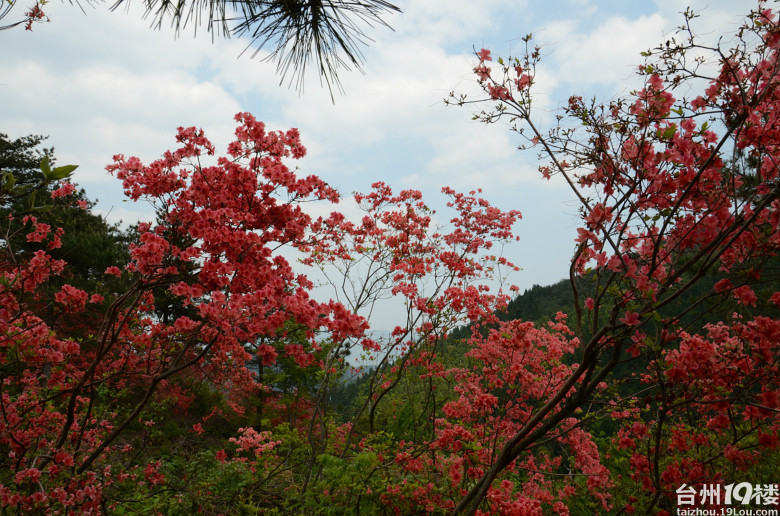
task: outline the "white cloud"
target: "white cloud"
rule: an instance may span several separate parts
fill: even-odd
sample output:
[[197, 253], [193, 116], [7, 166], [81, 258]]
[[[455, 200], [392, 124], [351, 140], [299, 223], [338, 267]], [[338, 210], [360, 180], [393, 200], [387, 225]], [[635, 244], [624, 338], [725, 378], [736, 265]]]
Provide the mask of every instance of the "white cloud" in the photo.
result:
[[555, 67], [554, 76], [561, 81], [586, 87], [598, 84], [613, 87], [632, 77], [641, 58], [639, 53], [655, 45], [663, 35], [663, 30], [667, 23], [661, 15], [654, 14], [631, 20], [621, 17], [610, 17], [597, 26], [586, 32], [578, 32], [579, 22], [572, 20], [559, 21], [548, 25], [544, 31], [540, 33], [540, 38], [550, 42], [551, 60]]
[[533, 174], [518, 170], [516, 161], [518, 157], [513, 143], [514, 135], [501, 125], [485, 127], [471, 123], [462, 123], [447, 133], [440, 136], [436, 143], [435, 157], [427, 164], [426, 171], [430, 176], [427, 181], [441, 185], [448, 184], [459, 189], [470, 189], [478, 185], [484, 189], [499, 189], [522, 182], [535, 181]]
[[[123, 207], [113, 207], [109, 209], [95, 209], [94, 212], [102, 217], [110, 224], [120, 224], [126, 227], [133, 223], [141, 221], [150, 222], [154, 221], [155, 217], [155, 212], [150, 206], [147, 210], [141, 209], [131, 209]], [[141, 208], [142, 205], [137, 207]]]
[[353, 75], [344, 78], [348, 96], [338, 99], [335, 105], [329, 104], [326, 91], [314, 92], [299, 101], [287, 104], [284, 109], [285, 115], [318, 134], [341, 134], [349, 137], [341, 142], [347, 146], [368, 144], [383, 140], [389, 131], [401, 129], [415, 133], [425, 133], [437, 117], [431, 115], [453, 85], [459, 81], [468, 64], [464, 56], [449, 56], [441, 49], [432, 45], [423, 45], [410, 41], [401, 41], [374, 52], [365, 76]]
[[718, 35], [736, 30], [744, 17], [751, 10], [756, 8], [758, 2], [754, 0], [689, 0], [685, 2], [680, 2], [676, 0], [655, 0], [656, 7], [661, 15], [670, 22], [672, 29], [683, 24], [682, 12], [688, 7], [699, 16], [694, 21], [693, 26], [700, 35], [713, 34], [716, 40]]
[[132, 71], [115, 65], [89, 67], [67, 71], [48, 70], [36, 63], [23, 63], [6, 70], [5, 80], [9, 87], [5, 97], [4, 120], [6, 129], [15, 133], [40, 132], [51, 134], [50, 142], [56, 145], [60, 161], [66, 160], [81, 164], [76, 180], [87, 183], [108, 179], [103, 169], [115, 152], [138, 156], [146, 160], [154, 159], [174, 143], [175, 129], [180, 125], [205, 125], [218, 129], [218, 140], [223, 145], [231, 131], [230, 115], [239, 109], [237, 102], [221, 88], [209, 82], [201, 81], [180, 70], [152, 73]]
[[[271, 129], [299, 127], [310, 154], [300, 164], [303, 174], [316, 173], [348, 192], [382, 179], [396, 188], [413, 187], [435, 196], [444, 184], [467, 190], [482, 186], [490, 202], [525, 211], [528, 221], [522, 224], [524, 244], [536, 253], [532, 258], [516, 258], [520, 265], [534, 264], [536, 270], [554, 263], [563, 267], [549, 273], [530, 272], [533, 277], [563, 276], [570, 251], [571, 213], [560, 217], [562, 193], [559, 182], [539, 181], [534, 151], [517, 152], [518, 139], [503, 126], [486, 127], [469, 121], [471, 108], [444, 108], [442, 101], [450, 90], [474, 91], [472, 46], [493, 45], [496, 54], [502, 54], [495, 42], [516, 45], [514, 38], [535, 27], [548, 55], [536, 76], [535, 120], [548, 124], [564, 90], [587, 94], [588, 89], [601, 88], [608, 96], [623, 90], [641, 58], [637, 54], [659, 42], [664, 33], [679, 23], [677, 0], [657, 0], [657, 12], [611, 14], [596, 20], [601, 1], [572, 0], [564, 12], [540, 3], [458, 0], [410, 0], [400, 3], [405, 12], [388, 18], [395, 32], [380, 27], [370, 33], [376, 40], [366, 52], [365, 76], [354, 72], [340, 75], [347, 93], [334, 104], [315, 76], [308, 77], [304, 95], [280, 86], [273, 63], [238, 55], [247, 47], [245, 40], [212, 40], [201, 31], [194, 40], [189, 28], [176, 40], [171, 30], [152, 31], [141, 17], [142, 4], [135, 4], [129, 13], [108, 11], [103, 5], [85, 15], [71, 5], [49, 4], [52, 23], [37, 26], [32, 34], [21, 31], [3, 33], [4, 47], [14, 50], [0, 54], [3, 102], [0, 107], [1, 130], [15, 136], [31, 133], [50, 134], [61, 163], [79, 163], [77, 179], [104, 201], [99, 208], [113, 220], [147, 216], [143, 205], [121, 204], [121, 187], [102, 170], [115, 153], [137, 155], [147, 162], [174, 145], [175, 128], [181, 124], [202, 126], [221, 152], [233, 131], [233, 113], [250, 110]], [[699, 21], [715, 34], [733, 27], [736, 13], [747, 11], [753, 2], [734, 6], [733, 0], [707, 0], [711, 5]]]
[[471, 0], [426, 0], [424, 1], [412, 1], [401, 4], [404, 11], [402, 15], [396, 17], [397, 21], [396, 29], [399, 34], [417, 40], [421, 39], [442, 44], [455, 40], [459, 40], [470, 34], [479, 34], [490, 27], [495, 20], [493, 15], [501, 3], [496, 0], [484, 0], [480, 2], [475, 2]]

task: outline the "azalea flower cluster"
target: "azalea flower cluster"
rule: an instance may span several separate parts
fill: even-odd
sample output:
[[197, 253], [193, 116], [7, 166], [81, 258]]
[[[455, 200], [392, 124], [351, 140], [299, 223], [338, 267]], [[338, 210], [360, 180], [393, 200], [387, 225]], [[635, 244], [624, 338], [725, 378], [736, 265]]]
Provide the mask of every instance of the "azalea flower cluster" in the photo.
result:
[[[477, 51], [476, 77], [495, 108], [479, 115], [485, 123], [509, 117], [520, 135], [550, 159], [540, 170], [546, 179], [558, 174], [570, 186], [580, 206], [582, 225], [577, 231], [570, 275], [575, 298], [574, 325], [581, 362], [570, 366], [560, 377], [539, 383], [552, 389], [530, 408], [533, 423], [510, 430], [491, 465], [457, 507], [473, 511], [481, 499], [491, 500], [497, 476], [513, 469], [540, 439], [552, 440], [566, 432], [566, 423], [589, 395], [598, 399], [612, 370], [621, 362], [640, 364], [633, 380], [644, 385], [643, 401], [631, 395], [608, 403], [614, 417], [625, 420], [615, 441], [626, 452], [633, 469], [631, 477], [648, 495], [643, 500], [634, 495], [622, 508], [627, 512], [669, 514], [658, 508], [659, 500], [674, 498], [674, 489], [682, 483], [723, 483], [723, 470], [746, 471], [751, 461], [778, 448], [778, 356], [777, 286], [761, 284], [764, 267], [776, 260], [780, 245], [780, 202], [778, 198], [778, 105], [780, 92], [777, 15], [761, 4], [738, 34], [746, 45], [721, 54], [720, 70], [704, 84], [704, 93], [690, 101], [675, 94], [679, 86], [701, 80], [685, 67], [687, 53], [712, 51], [687, 33], [646, 55], [658, 59], [638, 69], [646, 84], [630, 99], [617, 99], [603, 106], [572, 96], [564, 113], [572, 123], [543, 133], [536, 126], [526, 85], [513, 63], [538, 63], [538, 50], [500, 61], [503, 73], [498, 75], [486, 65], [493, 60], [489, 50]], [[695, 332], [691, 321], [699, 309], [733, 300], [739, 306], [761, 308], [760, 314], [740, 314]], [[694, 287], [706, 273], [723, 276], [705, 296], [677, 316], [662, 315], [664, 308]], [[474, 392], [450, 407], [459, 417], [481, 414], [497, 401], [483, 388], [469, 387]], [[748, 165], [737, 163], [723, 149], [737, 149]], [[508, 340], [512, 332], [492, 337], [496, 343]], [[555, 426], [545, 426], [547, 417], [559, 420]], [[524, 394], [516, 394], [508, 403], [521, 401]], [[528, 363], [545, 364], [543, 356]], [[490, 378], [486, 368], [477, 378]], [[693, 420], [702, 422], [698, 428], [690, 428]], [[595, 471], [590, 478], [602, 483]], [[501, 428], [497, 421], [485, 427]]]

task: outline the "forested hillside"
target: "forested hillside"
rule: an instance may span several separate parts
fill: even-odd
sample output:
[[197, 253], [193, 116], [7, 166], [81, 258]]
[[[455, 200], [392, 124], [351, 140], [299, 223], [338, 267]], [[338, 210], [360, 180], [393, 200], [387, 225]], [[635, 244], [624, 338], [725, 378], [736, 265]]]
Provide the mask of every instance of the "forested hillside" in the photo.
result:
[[[735, 311], [745, 316], [765, 315], [772, 316], [773, 308], [766, 302], [776, 290], [780, 280], [780, 261], [774, 258], [762, 265], [762, 278], [755, 288], [756, 292], [764, 302], [746, 306], [733, 300], [729, 303], [707, 301], [714, 285], [727, 277], [723, 273], [711, 270], [678, 300], [658, 312], [664, 317], [677, 315], [690, 322], [698, 332], [706, 325], [730, 320]], [[508, 321], [518, 319], [543, 323], [554, 319], [558, 311], [565, 313], [571, 318], [575, 317], [574, 296], [570, 280], [563, 279], [555, 284], [546, 286], [534, 285], [509, 302], [506, 309], [498, 314], [499, 319]], [[579, 279], [579, 284], [592, 288], [586, 276]], [[458, 335], [464, 335], [460, 329]]]

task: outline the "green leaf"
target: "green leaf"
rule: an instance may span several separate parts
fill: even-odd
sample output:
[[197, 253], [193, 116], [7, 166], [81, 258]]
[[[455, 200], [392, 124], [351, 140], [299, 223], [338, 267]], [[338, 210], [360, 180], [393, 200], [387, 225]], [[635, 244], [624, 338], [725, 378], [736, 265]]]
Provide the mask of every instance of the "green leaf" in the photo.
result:
[[40, 166], [40, 168], [47, 180], [51, 179], [50, 178], [51, 170], [49, 162], [49, 159], [48, 154], [41, 159]]
[[35, 202], [36, 191], [32, 190], [27, 196], [25, 199], [24, 203], [25, 209], [29, 211], [33, 209]]
[[676, 125], [671, 125], [663, 132], [662, 137], [664, 139], [671, 139], [675, 134], [677, 129]]
[[648, 348], [654, 351], [659, 351], [661, 350], [661, 346], [653, 339], [648, 337], [645, 342]]
[[29, 191], [31, 189], [31, 185], [22, 185], [14, 186], [10, 193], [13, 195], [22, 195]]
[[3, 191], [10, 193], [14, 187], [15, 183], [15, 178], [13, 174], [9, 172], [5, 172], [2, 177], [3, 183]]
[[70, 177], [73, 171], [78, 168], [78, 165], [67, 165], [58, 167], [51, 171], [47, 179], [54, 180], [52, 181], [61, 180]]
[[5, 275], [0, 275], [0, 285], [2, 285], [9, 288], [14, 286], [17, 281], [21, 275], [16, 275], [10, 282], [8, 279]]
[[504, 63], [503, 59], [500, 57], [498, 57], [497, 62], [501, 65], [505, 64]]

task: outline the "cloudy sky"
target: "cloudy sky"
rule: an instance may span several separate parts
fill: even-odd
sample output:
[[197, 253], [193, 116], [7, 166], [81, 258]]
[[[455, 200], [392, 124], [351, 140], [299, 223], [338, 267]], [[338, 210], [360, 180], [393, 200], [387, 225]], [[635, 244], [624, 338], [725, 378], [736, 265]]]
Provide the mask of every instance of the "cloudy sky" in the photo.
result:
[[[171, 29], [152, 30], [137, 1], [112, 13], [105, 5], [79, 7], [55, 0], [45, 8], [51, 22], [36, 25], [31, 33], [20, 27], [0, 33], [0, 131], [16, 137], [32, 133], [49, 135], [60, 163], [80, 164], [75, 180], [100, 202], [97, 209], [111, 220], [132, 221], [152, 216], [149, 206], [122, 201], [120, 184], [103, 170], [114, 154], [121, 153], [151, 160], [173, 145], [176, 126], [201, 126], [219, 149], [224, 149], [233, 129], [233, 114], [248, 110], [274, 130], [298, 127], [310, 154], [298, 164], [304, 173], [316, 173], [344, 192], [365, 191], [372, 182], [382, 180], [399, 189], [414, 187], [422, 191], [432, 206], [441, 207], [440, 189], [445, 184], [464, 191], [481, 186], [485, 197], [503, 209], [519, 209], [524, 215], [516, 229], [522, 240], [506, 251], [523, 270], [511, 279], [522, 288], [555, 282], [566, 275], [573, 246], [576, 206], [564, 185], [539, 179], [535, 153], [518, 151], [516, 138], [504, 127], [473, 123], [469, 108], [444, 107], [443, 100], [451, 90], [470, 91], [475, 87], [473, 49], [490, 48], [496, 56], [520, 51], [523, 36], [532, 32], [546, 55], [536, 85], [538, 120], [544, 122], [570, 94], [607, 99], [636, 87], [633, 71], [641, 61], [639, 53], [662, 41], [682, 20], [679, 13], [687, 4], [702, 11], [696, 25], [698, 32], [709, 39], [734, 29], [755, 3], [748, 0], [512, 0], [398, 0], [403, 12], [386, 18], [395, 31], [380, 28], [371, 33], [375, 41], [365, 52], [365, 73], [342, 73], [345, 93], [334, 101], [312, 76], [303, 94], [280, 85], [273, 64], [262, 61], [263, 52], [251, 60], [243, 39], [215, 40], [202, 29], [196, 36], [188, 29], [177, 38]], [[17, 20], [22, 12], [13, 10], [4, 22]]]

